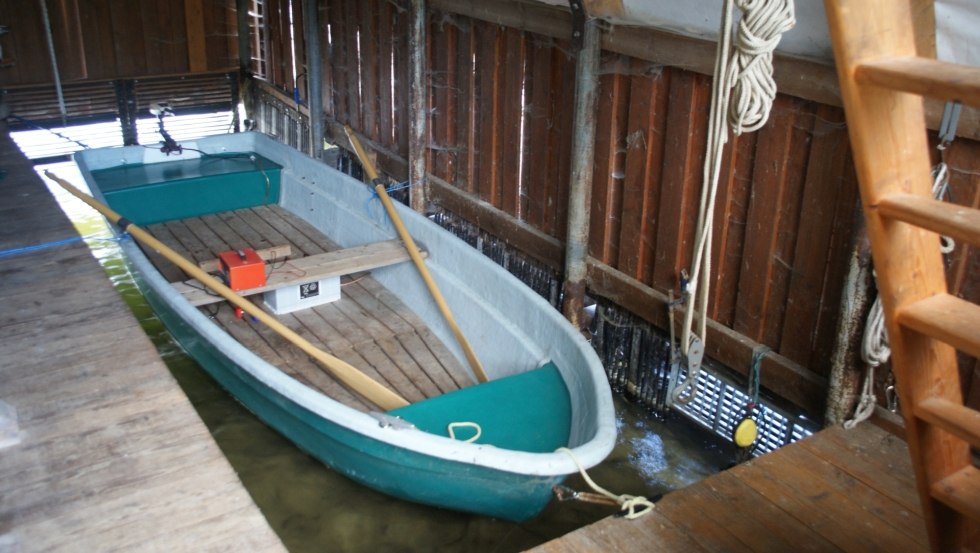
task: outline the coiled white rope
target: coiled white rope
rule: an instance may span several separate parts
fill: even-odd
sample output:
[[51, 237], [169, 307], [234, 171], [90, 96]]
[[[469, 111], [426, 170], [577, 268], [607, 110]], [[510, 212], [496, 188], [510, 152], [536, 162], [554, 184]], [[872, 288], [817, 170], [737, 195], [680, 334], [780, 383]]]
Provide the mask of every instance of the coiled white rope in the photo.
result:
[[[708, 144], [703, 173], [702, 189], [690, 280], [686, 292], [689, 299], [697, 295], [697, 308], [692, 301], [686, 311], [680, 345], [682, 354], [686, 357], [691, 339], [694, 311], [699, 313], [699, 328], [697, 334], [704, 341], [706, 334], [708, 294], [710, 286], [710, 262], [713, 227], [712, 223], [724, 148], [728, 140], [728, 125], [736, 135], [757, 130], [766, 122], [777, 91], [772, 77], [772, 54], [783, 34], [795, 25], [793, 0], [726, 0], [721, 22], [712, 90], [712, 99], [709, 117]], [[676, 399], [685, 388], [690, 388], [689, 400], [693, 397], [700, 368], [689, 371], [686, 382], [678, 385], [672, 393]], [[731, 39], [733, 8], [736, 4], [743, 13], [734, 47]]]
[[590, 477], [582, 466], [577, 458], [569, 448], [562, 447], [555, 450], [566, 453], [576, 465], [582, 477], [589, 486], [596, 492], [616, 502], [625, 513], [623, 517], [629, 520], [635, 519], [644, 516], [653, 510], [655, 503], [642, 496], [634, 496], [626, 494], [618, 495], [612, 493], [595, 483]]

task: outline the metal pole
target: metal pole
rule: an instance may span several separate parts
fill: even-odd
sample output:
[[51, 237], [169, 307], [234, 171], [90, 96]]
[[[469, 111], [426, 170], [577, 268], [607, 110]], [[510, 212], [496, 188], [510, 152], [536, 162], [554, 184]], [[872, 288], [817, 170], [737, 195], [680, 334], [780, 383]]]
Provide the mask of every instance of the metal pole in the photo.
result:
[[575, 94], [570, 192], [568, 211], [563, 312], [566, 318], [580, 329], [583, 325], [583, 313], [586, 284], [590, 209], [593, 173], [598, 85], [598, 70], [600, 54], [600, 31], [597, 20], [589, 19], [584, 23], [582, 48], [577, 54]]
[[426, 45], [427, 43], [426, 28], [427, 17], [425, 0], [412, 0], [412, 26], [409, 41], [410, 59], [410, 109], [411, 113], [409, 135], [409, 164], [410, 204], [413, 210], [420, 212], [426, 212], [428, 200], [428, 191], [426, 159], [427, 108], [425, 78]]
[[322, 97], [321, 56], [319, 36], [319, 21], [318, 2], [314, 0], [303, 0], [303, 8], [304, 28], [306, 47], [306, 66], [308, 89], [308, 102], [310, 122], [311, 142], [311, 148], [310, 155], [320, 160], [323, 151], [324, 123], [323, 118]]
[[54, 82], [56, 89], [57, 97], [63, 125], [67, 126], [67, 113], [56, 55], [54, 42], [48, 11], [46, 4], [46, 0], [38, 0], [41, 6], [43, 22], [44, 24], [53, 74]]

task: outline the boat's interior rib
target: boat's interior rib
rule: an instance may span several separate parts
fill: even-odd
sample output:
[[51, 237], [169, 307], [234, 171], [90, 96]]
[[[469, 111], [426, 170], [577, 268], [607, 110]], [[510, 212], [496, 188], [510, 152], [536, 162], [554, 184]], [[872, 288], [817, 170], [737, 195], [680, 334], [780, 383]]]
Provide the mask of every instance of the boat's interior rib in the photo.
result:
[[[435, 396], [470, 385], [473, 381], [459, 362], [418, 316], [412, 312], [391, 292], [379, 284], [367, 272], [341, 278], [342, 297], [338, 301], [278, 316], [283, 323], [325, 351], [351, 364], [412, 402]], [[337, 246], [315, 228], [278, 206], [263, 206], [151, 225], [146, 229], [171, 248], [197, 263], [213, 260], [220, 252], [248, 247], [258, 249], [287, 244], [292, 248], [292, 259], [337, 250]], [[332, 378], [328, 372], [277, 334], [247, 317], [239, 320], [230, 304], [222, 302], [200, 307], [227, 332], [261, 357], [301, 382], [357, 410], [368, 411], [375, 408]], [[188, 279], [184, 273], [160, 257], [150, 257], [171, 283]], [[267, 264], [267, 271], [291, 271], [288, 259]]]

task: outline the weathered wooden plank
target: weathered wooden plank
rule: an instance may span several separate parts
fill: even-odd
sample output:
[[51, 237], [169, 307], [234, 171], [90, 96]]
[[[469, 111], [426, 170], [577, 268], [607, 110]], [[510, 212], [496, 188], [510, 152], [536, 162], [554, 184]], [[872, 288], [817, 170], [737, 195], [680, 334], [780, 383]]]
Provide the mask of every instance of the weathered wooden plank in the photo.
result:
[[671, 160], [664, 165], [662, 181], [665, 185], [661, 197], [655, 259], [651, 285], [660, 290], [677, 289], [679, 271], [689, 265], [694, 231], [697, 220], [697, 209], [706, 139], [706, 128], [704, 114], [708, 112], [710, 93], [709, 80], [694, 74], [683, 72], [672, 73], [670, 84], [670, 100], [668, 106], [664, 160]]
[[173, 245], [175, 250], [183, 256], [198, 263], [204, 261], [212, 259], [215, 255], [187, 226], [183, 221], [171, 221], [164, 224], [173, 237], [177, 239], [178, 243]]
[[187, 45], [188, 66], [191, 72], [202, 72], [208, 69], [207, 47], [205, 31], [205, 20], [203, 0], [184, 0], [184, 10]]
[[323, 253], [337, 248], [336, 244], [332, 243], [316, 230], [313, 226], [278, 206], [266, 206], [261, 209], [257, 208], [256, 213], [289, 236], [291, 241], [299, 248], [299, 252], [304, 255], [311, 255]]
[[849, 431], [836, 427], [832, 427], [821, 433], [819, 440], [802, 440], [799, 446], [807, 449], [817, 456], [832, 463], [851, 474], [854, 478], [874, 488], [884, 495], [899, 503], [913, 514], [921, 516], [921, 505], [915, 490], [915, 482], [907, 447], [903, 440], [893, 435], [885, 433], [871, 425], [862, 424]]
[[500, 171], [498, 163], [502, 149], [501, 138], [497, 124], [501, 116], [503, 98], [500, 90], [503, 72], [502, 50], [503, 46], [503, 35], [498, 25], [478, 24], [475, 29], [477, 37], [476, 66], [482, 68], [477, 77], [478, 98], [476, 103], [479, 115], [477, 122], [478, 127], [476, 181], [477, 197], [500, 209], [498, 198], [500, 193]]
[[[817, 461], [800, 447], [779, 452], [783, 455], [763, 456], [752, 462], [759, 468], [752, 477], [742, 472], [737, 475], [750, 486], [770, 494], [780, 489], [780, 505], [788, 505], [784, 498], [788, 491], [795, 496], [790, 512], [805, 521], [813, 528], [818, 528], [831, 523], [837, 530], [824, 533], [825, 538], [850, 551], [866, 551], [871, 549], [890, 550], [927, 551], [928, 547], [897, 528], [915, 521], [907, 521], [891, 510], [883, 511], [881, 506], [868, 504], [877, 492], [863, 488], [864, 484], [859, 484]], [[875, 528], [873, 534], [865, 528]]]
[[621, 271], [643, 282], [648, 282], [652, 271], [658, 221], [658, 203], [663, 185], [661, 179], [664, 154], [666, 111], [669, 88], [669, 74], [662, 69], [649, 71], [647, 65], [634, 59], [631, 63], [632, 73], [626, 146], [624, 190], [619, 256], [616, 265]]
[[455, 76], [451, 93], [455, 96], [456, 115], [454, 119], [454, 129], [455, 137], [453, 154], [455, 166], [453, 185], [468, 192], [473, 193], [476, 138], [476, 92], [477, 72], [473, 64], [476, 48], [476, 36], [473, 30], [473, 22], [468, 18], [458, 16], [454, 17], [456, 33]]
[[501, 166], [501, 179], [495, 205], [520, 220], [522, 219], [522, 186], [520, 161], [524, 152], [523, 129], [524, 100], [523, 96], [527, 55], [526, 35], [522, 32], [511, 28], [505, 28], [503, 35], [503, 71], [502, 80], [497, 82], [501, 89], [502, 101], [501, 117], [498, 122], [501, 145], [498, 158], [493, 162]]
[[735, 317], [737, 285], [741, 269], [741, 262], [746, 231], [747, 213], [750, 203], [752, 165], [755, 157], [757, 132], [731, 137], [723, 156], [713, 224], [714, 228], [712, 260], [711, 270], [714, 274], [709, 301], [709, 317], [728, 327], [732, 325]]
[[759, 133], [753, 172], [752, 196], [746, 223], [747, 227], [739, 284], [734, 329], [752, 339], [773, 346], [778, 345], [779, 332], [782, 328], [787, 278], [793, 259], [792, 245], [795, 238], [795, 225], [799, 209], [799, 164], [803, 162], [793, 153], [805, 143], [807, 131], [796, 128], [800, 123], [799, 108], [792, 99], [780, 96], [776, 99], [767, 124]]
[[599, 64], [608, 69], [599, 78], [599, 105], [596, 122], [595, 159], [589, 233], [589, 251], [591, 255], [605, 263], [613, 265], [618, 255], [623, 186], [629, 97], [628, 60], [624, 57], [603, 53]]
[[374, 141], [379, 141], [378, 121], [379, 113], [379, 86], [382, 81], [380, 77], [381, 70], [379, 46], [377, 39], [379, 28], [379, 2], [375, 0], [368, 0], [360, 3], [360, 36], [361, 90], [362, 125], [357, 128], [360, 132]]
[[343, 7], [345, 31], [339, 39], [345, 42], [347, 58], [346, 69], [349, 75], [346, 92], [348, 124], [355, 129], [363, 129], [362, 108], [362, 99], [360, 89], [363, 72], [360, 59], [358, 42], [361, 29], [361, 17], [364, 8], [357, 2], [344, 2]]
[[378, 72], [377, 101], [378, 108], [377, 119], [377, 126], [378, 130], [376, 140], [389, 149], [395, 144], [395, 133], [393, 112], [394, 106], [393, 90], [394, 86], [394, 38], [395, 6], [388, 2], [377, 2], [378, 15], [376, 35], [368, 39], [376, 41], [376, 50], [378, 58], [377, 68]]

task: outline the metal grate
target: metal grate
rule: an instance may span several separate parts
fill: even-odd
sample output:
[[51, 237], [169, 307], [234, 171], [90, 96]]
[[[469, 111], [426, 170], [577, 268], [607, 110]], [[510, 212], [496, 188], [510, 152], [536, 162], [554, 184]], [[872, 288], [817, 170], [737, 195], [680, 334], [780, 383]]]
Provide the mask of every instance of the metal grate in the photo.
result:
[[[695, 422], [731, 442], [735, 426], [746, 415], [746, 406], [749, 402], [749, 396], [720, 374], [702, 370], [698, 379], [696, 396], [689, 404], [675, 403], [674, 408]], [[760, 436], [750, 452], [755, 456], [773, 451], [783, 446], [813, 434], [815, 426], [801, 417], [793, 417], [760, 400], [756, 407], [756, 420]], [[686, 370], [682, 369], [681, 374], [686, 378]]]

